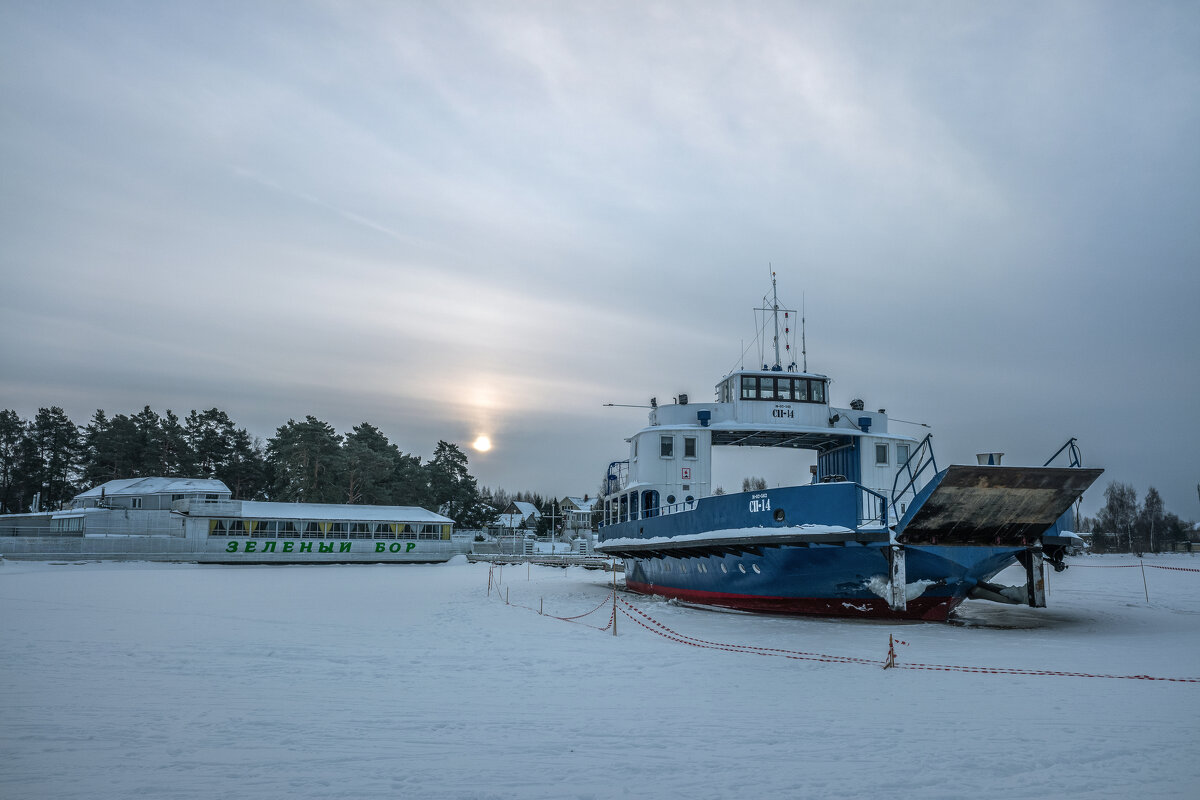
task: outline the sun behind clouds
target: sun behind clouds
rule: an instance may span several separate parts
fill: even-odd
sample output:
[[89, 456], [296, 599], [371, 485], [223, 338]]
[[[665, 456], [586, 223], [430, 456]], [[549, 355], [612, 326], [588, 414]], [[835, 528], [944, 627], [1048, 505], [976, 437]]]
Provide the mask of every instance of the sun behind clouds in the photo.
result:
[[472, 444], [472, 447], [479, 452], [486, 452], [491, 449], [492, 445], [490, 438], [484, 435], [480, 435]]

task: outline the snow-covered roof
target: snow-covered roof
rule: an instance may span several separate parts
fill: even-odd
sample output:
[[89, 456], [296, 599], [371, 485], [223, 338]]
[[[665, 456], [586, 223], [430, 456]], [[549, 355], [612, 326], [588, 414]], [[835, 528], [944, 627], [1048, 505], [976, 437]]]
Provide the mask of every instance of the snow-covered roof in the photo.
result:
[[590, 511], [594, 509], [597, 498], [591, 498], [585, 501], [583, 498], [574, 496], [568, 496], [564, 498], [564, 503], [568, 501], [575, 505], [580, 511]]
[[492, 525], [498, 527], [511, 528], [515, 529], [520, 527], [527, 517], [520, 514], [501, 514]]
[[81, 493], [75, 498], [100, 498], [102, 490], [106, 497], [125, 495], [177, 494], [211, 493], [230, 494], [231, 490], [221, 480], [177, 477], [143, 477], [112, 480]]
[[[397, 522], [438, 523], [454, 523], [452, 519], [421, 507], [271, 502], [263, 501], [241, 501], [241, 518], [265, 518]], [[191, 514], [203, 517], [203, 506], [192, 506]]]
[[541, 517], [541, 512], [534, 504], [522, 501], [514, 501], [513, 505], [520, 510], [524, 517], [534, 516], [535, 517]]

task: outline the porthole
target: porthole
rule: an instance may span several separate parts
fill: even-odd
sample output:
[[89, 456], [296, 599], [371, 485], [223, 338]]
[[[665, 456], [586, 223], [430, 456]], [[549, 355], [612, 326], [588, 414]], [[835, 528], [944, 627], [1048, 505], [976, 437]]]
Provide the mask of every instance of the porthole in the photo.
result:
[[694, 496], [690, 495], [687, 495], [684, 502], [691, 503], [694, 501]]
[[727, 573], [728, 571], [727, 567], [723, 562], [720, 566], [720, 568], [723, 573]]
[[757, 564], [752, 564], [752, 568], [755, 573], [757, 574], [761, 574], [761, 570]]
[[674, 504], [676, 500], [675, 496], [673, 495], [668, 495], [667, 499], [667, 503], [670, 504]]
[[739, 563], [738, 565], [738, 569], [739, 569], [741, 573], [745, 574], [746, 570], [743, 564]]
[[776, 508], [773, 514], [775, 521], [782, 523], [785, 519], [785, 511], [781, 508]]

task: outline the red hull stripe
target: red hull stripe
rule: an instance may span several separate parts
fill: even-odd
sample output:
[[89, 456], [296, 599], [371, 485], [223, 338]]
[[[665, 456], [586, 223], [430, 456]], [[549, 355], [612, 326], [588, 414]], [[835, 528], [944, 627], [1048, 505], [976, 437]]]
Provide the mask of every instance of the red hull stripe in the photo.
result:
[[629, 590], [643, 594], [658, 595], [687, 602], [750, 611], [781, 614], [945, 621], [953, 610], [963, 598], [949, 597], [917, 598], [909, 602], [905, 611], [893, 611], [882, 598], [865, 599], [778, 597], [688, 590], [627, 580], [626, 585]]

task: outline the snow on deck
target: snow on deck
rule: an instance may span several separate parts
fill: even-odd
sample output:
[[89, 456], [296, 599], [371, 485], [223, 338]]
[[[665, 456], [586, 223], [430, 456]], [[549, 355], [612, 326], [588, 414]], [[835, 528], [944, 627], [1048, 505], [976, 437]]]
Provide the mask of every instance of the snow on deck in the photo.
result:
[[[881, 669], [890, 633], [898, 639], [898, 662], [1200, 678], [1200, 573], [1147, 568], [1150, 602], [1145, 601], [1141, 572], [1133, 559], [1091, 557], [1050, 580], [1050, 609], [966, 602], [955, 625], [786, 618], [704, 610], [622, 593], [621, 598], [679, 634], [697, 640], [870, 659], [874, 664], [836, 663], [736, 652], [669, 641], [621, 615], [616, 638], [599, 630], [608, 620], [611, 573], [514, 565], [492, 573], [513, 605], [488, 595], [487, 564], [254, 567], [119, 563], [0, 563], [0, 797], [111, 798], [309, 797], [544, 798], [923, 797], [1184, 797], [1200, 786], [1200, 683]], [[1181, 555], [1146, 562], [1196, 570], [1200, 560]], [[556, 617], [597, 612], [572, 624], [537, 614], [538, 603]]]

